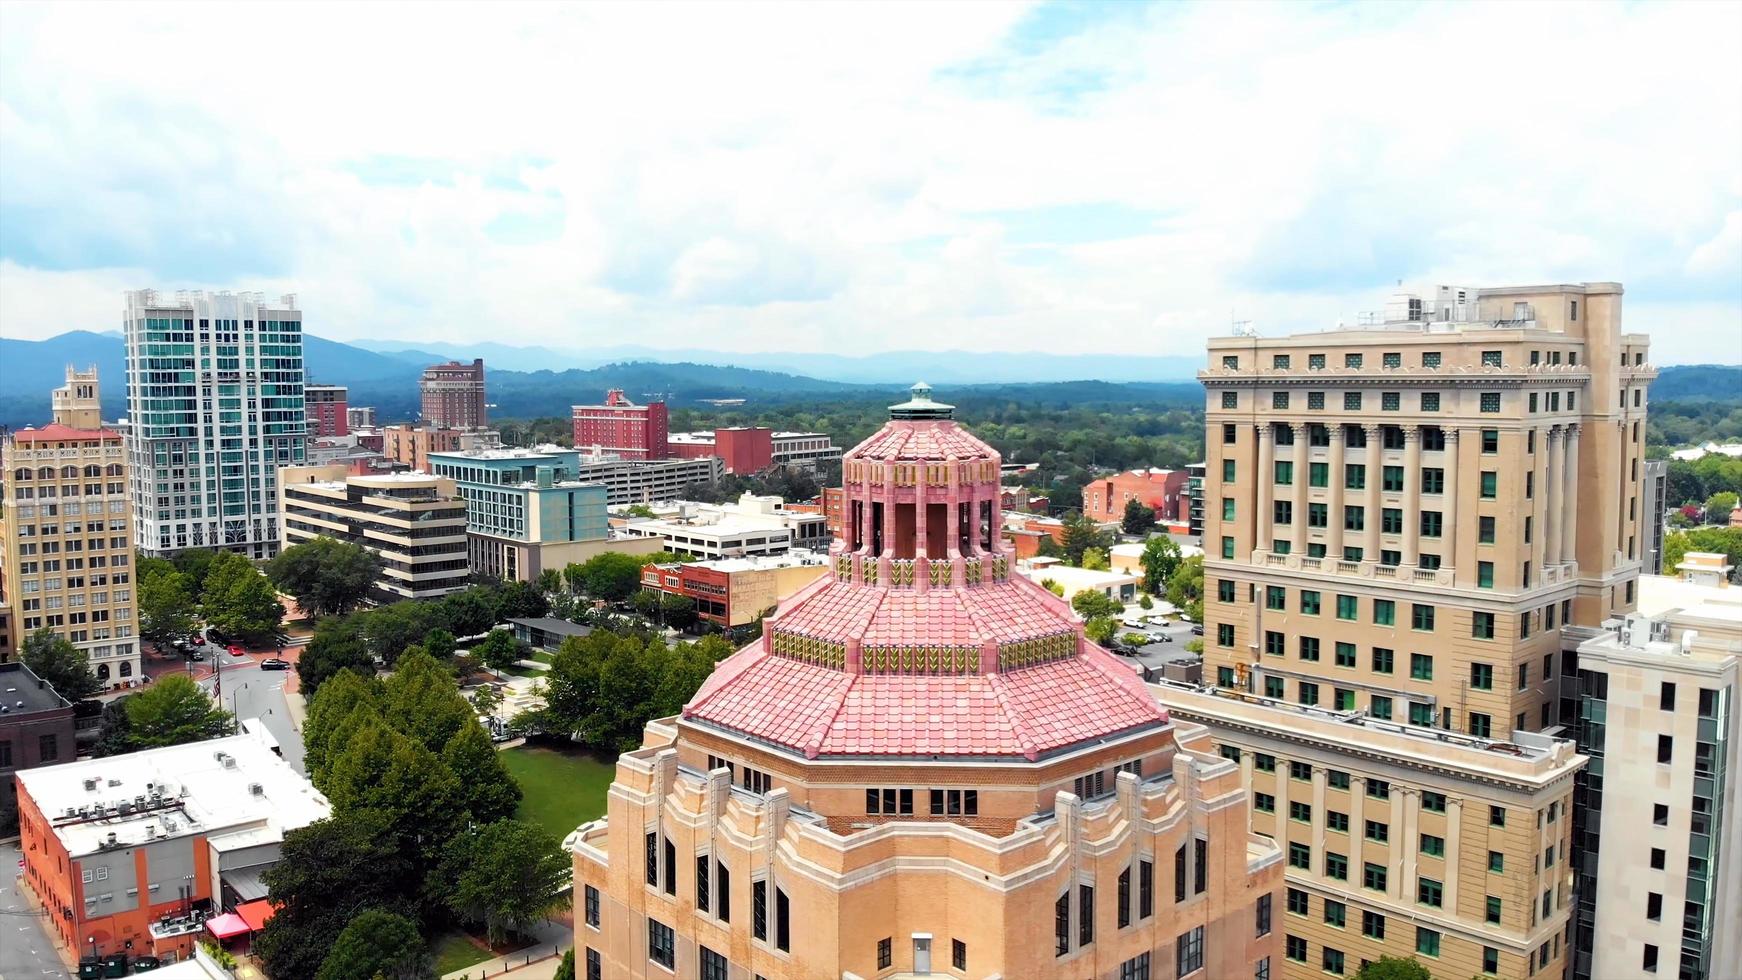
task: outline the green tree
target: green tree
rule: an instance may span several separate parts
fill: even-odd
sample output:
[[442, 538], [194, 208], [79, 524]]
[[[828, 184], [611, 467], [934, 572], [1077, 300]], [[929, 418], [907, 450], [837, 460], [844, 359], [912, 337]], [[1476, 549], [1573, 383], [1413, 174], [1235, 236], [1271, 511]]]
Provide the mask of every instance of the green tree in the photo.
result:
[[559, 591], [562, 585], [562, 574], [560, 570], [553, 568], [546, 568], [541, 571], [537, 583], [539, 589], [544, 592], [550, 593]]
[[1382, 956], [1377, 960], [1371, 961], [1362, 967], [1354, 976], [1355, 980], [1433, 980], [1427, 968], [1413, 958], [1403, 957]]
[[1084, 626], [1085, 634], [1091, 641], [1105, 647], [1111, 643], [1118, 628], [1118, 622], [1111, 616], [1097, 616], [1086, 621]]
[[1181, 551], [1178, 545], [1165, 535], [1147, 539], [1139, 563], [1143, 570], [1142, 586], [1148, 593], [1158, 595], [1166, 588], [1175, 570], [1181, 562]]
[[408, 599], [369, 611], [365, 616], [364, 629], [370, 652], [392, 667], [408, 647], [419, 644], [436, 624], [435, 606]]
[[381, 723], [359, 727], [330, 762], [323, 789], [336, 813], [370, 809], [387, 815], [394, 844], [426, 866], [437, 858], [443, 841], [449, 840], [469, 821], [464, 790], [456, 777], [429, 748]]
[[203, 595], [207, 575], [217, 560], [219, 553], [210, 549], [189, 549], [178, 552], [170, 559], [176, 570], [186, 577], [188, 590], [194, 595]]
[[1667, 574], [1676, 574], [1675, 569], [1684, 559], [1688, 552], [1720, 553], [1726, 556], [1726, 563], [1737, 567], [1731, 574], [1732, 581], [1742, 582], [1742, 528], [1724, 527], [1720, 528], [1701, 528], [1671, 532], [1664, 537], [1663, 566]]
[[1072, 608], [1086, 620], [1097, 617], [1115, 617], [1122, 613], [1124, 608], [1122, 603], [1098, 590], [1086, 589], [1076, 592], [1071, 599]]
[[659, 600], [659, 609], [661, 617], [666, 625], [678, 629], [685, 629], [695, 623], [698, 617], [695, 601], [690, 597], [678, 594], [664, 593]]
[[661, 592], [651, 589], [643, 589], [632, 596], [630, 602], [631, 607], [636, 613], [651, 619], [658, 615], [661, 605]]
[[25, 638], [21, 652], [21, 662], [39, 678], [48, 683], [63, 697], [72, 702], [84, 700], [101, 691], [103, 686], [91, 670], [87, 655], [62, 636], [47, 627], [31, 633]]
[[576, 972], [574, 950], [572, 947], [565, 951], [562, 959], [557, 969], [553, 975], [552, 980], [576, 980]]
[[1045, 588], [1056, 596], [1064, 598], [1064, 586], [1055, 580], [1048, 578], [1043, 578], [1040, 583]]
[[1112, 546], [1112, 536], [1093, 521], [1080, 513], [1067, 516], [1063, 521], [1063, 534], [1062, 551], [1068, 565], [1080, 567], [1084, 552], [1092, 547], [1104, 551]]
[[454, 734], [443, 749], [441, 757], [444, 764], [459, 779], [473, 820], [479, 823], [488, 823], [512, 816], [522, 799], [522, 792], [513, 777], [502, 763], [497, 752], [480, 724], [472, 721]]
[[344, 747], [345, 742], [334, 742], [333, 738], [343, 723], [359, 709], [365, 710], [372, 721], [379, 722], [382, 698], [380, 682], [369, 675], [345, 668], [332, 675], [309, 701], [302, 732], [305, 752], [305, 768], [312, 776], [325, 771], [329, 756], [329, 746]]
[[455, 636], [445, 628], [436, 627], [426, 634], [421, 645], [432, 656], [441, 661], [450, 660], [456, 648]]
[[1081, 567], [1088, 570], [1101, 571], [1107, 571], [1110, 567], [1108, 555], [1105, 550], [1098, 548], [1088, 548], [1083, 553]]
[[500, 687], [494, 684], [482, 684], [475, 688], [469, 696], [469, 700], [475, 710], [481, 715], [492, 715], [502, 703], [504, 698]]
[[213, 703], [211, 696], [185, 674], [171, 674], [127, 699], [126, 711], [129, 731], [129, 743], [136, 748], [153, 748], [203, 740], [234, 732], [234, 717]]
[[315, 980], [352, 980], [356, 978], [379, 978], [383, 980], [423, 980], [433, 975], [433, 961], [413, 921], [403, 916], [377, 908], [371, 908], [354, 917], [339, 934], [315, 976]]
[[511, 631], [504, 629], [495, 629], [490, 631], [483, 641], [472, 648], [472, 654], [477, 657], [486, 665], [495, 669], [505, 668], [530, 655], [529, 646], [516, 638]]
[[383, 716], [399, 731], [413, 738], [433, 752], [440, 752], [454, 734], [467, 725], [475, 726], [474, 715], [465, 699], [459, 694], [454, 677], [443, 663], [430, 654], [413, 648], [401, 657], [394, 672], [383, 682]]
[[500, 618], [536, 618], [545, 616], [549, 610], [549, 604], [547, 596], [531, 583], [512, 581], [503, 584], [498, 593]]
[[319, 536], [284, 549], [266, 565], [266, 574], [279, 590], [293, 596], [304, 613], [311, 616], [343, 614], [357, 608], [369, 594], [385, 566], [379, 555], [359, 545], [325, 536]]
[[440, 599], [438, 620], [456, 637], [468, 637], [480, 635], [488, 631], [498, 620], [498, 610], [491, 588], [476, 586]]
[[296, 666], [301, 694], [306, 698], [313, 698], [327, 681], [344, 669], [365, 676], [374, 675], [376, 668], [365, 636], [364, 619], [354, 615], [346, 617], [328, 617], [317, 622], [315, 632], [303, 649]]
[[1125, 533], [1134, 535], [1147, 534], [1155, 527], [1156, 519], [1155, 511], [1135, 498], [1127, 500], [1122, 519], [1122, 529]]
[[620, 602], [628, 599], [641, 589], [641, 570], [651, 557], [612, 552], [604, 552], [583, 563], [581, 575], [584, 591], [593, 597], [613, 602]]
[[275, 636], [283, 620], [284, 610], [271, 584], [247, 558], [234, 552], [221, 552], [211, 563], [205, 578], [202, 600], [202, 609], [206, 622], [234, 638], [255, 643], [267, 641]]
[[104, 704], [100, 717], [99, 738], [93, 749], [93, 755], [97, 757], [120, 755], [132, 751], [129, 722], [126, 707], [131, 695], [124, 695]]
[[489, 942], [498, 943], [546, 918], [566, 901], [560, 891], [571, 869], [555, 837], [537, 825], [515, 820], [505, 820], [481, 826], [449, 842], [443, 861], [444, 878], [453, 884], [447, 895], [448, 907], [463, 919], [484, 924]]
[[141, 568], [138, 573], [138, 609], [140, 635], [160, 643], [187, 638], [195, 632], [195, 604], [186, 576], [175, 570], [173, 564], [162, 560], [154, 560], [150, 571]]
[[1738, 493], [1726, 490], [1714, 493], [1707, 499], [1704, 506], [1705, 520], [1707, 524], [1727, 526], [1732, 512], [1737, 505], [1738, 499]]
[[625, 516], [652, 519], [657, 517], [656, 513], [650, 507], [643, 503], [634, 503], [625, 508], [623, 512]]
[[1203, 556], [1199, 554], [1182, 560], [1169, 577], [1167, 587], [1167, 600], [1193, 621], [1202, 623], [1203, 619], [1202, 597], [1204, 585]]
[[281, 859], [262, 874], [277, 911], [254, 941], [253, 951], [263, 959], [267, 974], [275, 978], [314, 978], [348, 921], [367, 908], [406, 908], [418, 891], [421, 876], [410, 855], [398, 851], [389, 814], [370, 811], [343, 812], [285, 833]]

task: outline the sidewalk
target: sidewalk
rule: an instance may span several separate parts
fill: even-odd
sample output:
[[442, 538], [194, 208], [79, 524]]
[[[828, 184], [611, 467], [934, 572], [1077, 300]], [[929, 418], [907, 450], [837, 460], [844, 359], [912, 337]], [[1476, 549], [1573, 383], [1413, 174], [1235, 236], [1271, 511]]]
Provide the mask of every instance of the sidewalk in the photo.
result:
[[440, 980], [478, 980], [506, 975], [518, 980], [550, 980], [560, 962], [562, 953], [573, 945], [574, 935], [571, 925], [560, 921], [545, 921], [534, 930], [538, 941], [533, 946], [462, 969], [445, 974]]

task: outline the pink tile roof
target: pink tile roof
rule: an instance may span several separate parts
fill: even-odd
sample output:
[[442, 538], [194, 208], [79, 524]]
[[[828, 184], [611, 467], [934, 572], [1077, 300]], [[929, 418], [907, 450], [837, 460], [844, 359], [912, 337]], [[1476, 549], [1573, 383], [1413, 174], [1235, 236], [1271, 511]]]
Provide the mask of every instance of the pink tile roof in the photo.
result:
[[925, 420], [913, 421], [891, 420], [881, 429], [845, 454], [845, 458], [898, 461], [995, 458], [998, 454], [994, 449], [951, 420]]
[[[791, 749], [807, 756], [921, 756], [1034, 758], [1114, 733], [1167, 722], [1167, 714], [1126, 668], [1095, 647], [1088, 655], [1001, 674], [946, 676], [898, 675], [855, 675], [769, 655], [756, 644], [727, 660], [720, 668], [733, 674], [724, 683], [712, 678], [684, 710], [685, 717]], [[1120, 670], [1130, 676], [1130, 683], [1121, 683]]]
[[1005, 583], [965, 589], [933, 589], [924, 593], [909, 589], [893, 589], [834, 582], [824, 589], [789, 600], [768, 627], [841, 642], [858, 637], [865, 645], [978, 645], [986, 640], [1006, 642], [1075, 629], [1077, 622], [1036, 585], [1023, 578], [1015, 577]]

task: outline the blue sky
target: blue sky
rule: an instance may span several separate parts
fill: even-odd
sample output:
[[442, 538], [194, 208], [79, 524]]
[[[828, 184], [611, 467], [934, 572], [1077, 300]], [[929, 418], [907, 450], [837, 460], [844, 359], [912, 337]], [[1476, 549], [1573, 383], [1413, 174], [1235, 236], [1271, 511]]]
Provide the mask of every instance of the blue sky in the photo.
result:
[[398, 5], [132, 4], [90, 17], [77, 5], [9, 4], [0, 48], [0, 332], [20, 338], [118, 326], [122, 289], [208, 287], [297, 293], [313, 330], [327, 337], [782, 350], [973, 348], [1194, 353], [1237, 318], [1270, 333], [1323, 328], [1380, 306], [1394, 286], [1622, 280], [1628, 329], [1653, 333], [1657, 362], [1742, 361], [1742, 4], [890, 4], [427, 5], [409, 19]]

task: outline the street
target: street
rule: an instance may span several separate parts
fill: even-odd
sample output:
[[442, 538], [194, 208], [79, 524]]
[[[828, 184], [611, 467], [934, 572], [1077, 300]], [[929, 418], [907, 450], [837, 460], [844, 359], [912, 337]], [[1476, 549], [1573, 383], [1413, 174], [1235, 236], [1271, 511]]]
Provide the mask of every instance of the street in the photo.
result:
[[0, 848], [0, 977], [4, 980], [22, 980], [26, 978], [66, 977], [71, 976], [63, 967], [50, 936], [46, 919], [31, 909], [20, 892], [22, 887], [18, 877], [20, 854], [17, 844], [2, 844]]
[[[262, 671], [254, 658], [233, 658], [225, 654], [222, 669], [222, 707], [234, 713], [238, 720], [259, 719], [279, 743], [283, 757], [299, 773], [303, 772], [304, 751], [300, 733], [294, 730], [285, 700], [284, 687], [289, 671]], [[200, 679], [199, 684], [210, 692], [217, 680], [215, 675]]]

